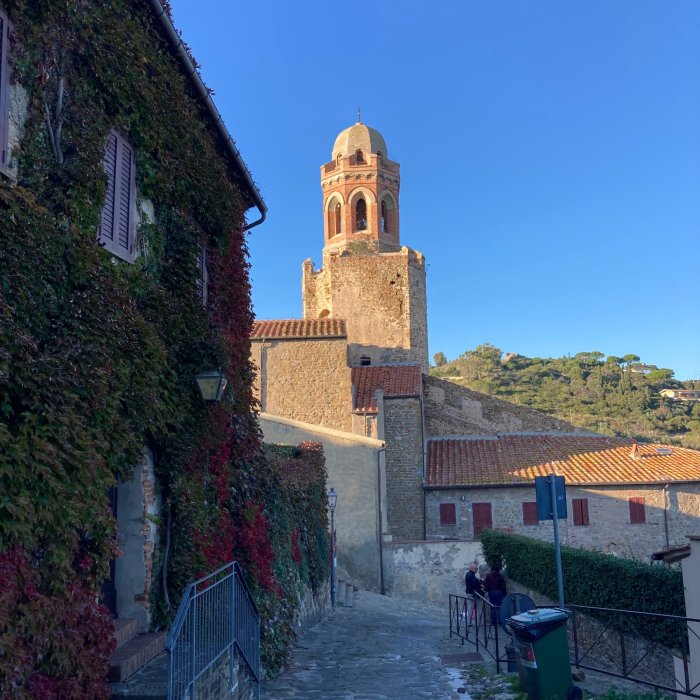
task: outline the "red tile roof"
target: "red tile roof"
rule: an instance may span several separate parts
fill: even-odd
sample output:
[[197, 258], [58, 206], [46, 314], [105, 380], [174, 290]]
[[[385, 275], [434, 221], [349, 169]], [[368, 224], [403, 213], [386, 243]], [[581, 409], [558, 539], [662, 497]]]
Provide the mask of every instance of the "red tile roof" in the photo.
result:
[[317, 319], [266, 320], [254, 321], [250, 339], [277, 339], [342, 338], [347, 336], [345, 320], [336, 318]]
[[422, 380], [421, 369], [419, 365], [393, 365], [391, 366], [365, 366], [351, 368], [352, 383], [355, 389], [354, 402], [354, 410], [361, 412], [377, 412], [377, 406], [374, 394], [377, 389], [383, 390], [385, 397], [394, 398], [407, 396], [420, 396], [422, 391]]
[[490, 438], [479, 437], [429, 440], [427, 445], [426, 486], [431, 487], [502, 485], [531, 483], [535, 476], [543, 476], [551, 473], [552, 467], [571, 484], [610, 484], [700, 481], [700, 451], [680, 447], [656, 444], [636, 444], [632, 439], [597, 436], [562, 434], [532, 434], [528, 435], [501, 435]]

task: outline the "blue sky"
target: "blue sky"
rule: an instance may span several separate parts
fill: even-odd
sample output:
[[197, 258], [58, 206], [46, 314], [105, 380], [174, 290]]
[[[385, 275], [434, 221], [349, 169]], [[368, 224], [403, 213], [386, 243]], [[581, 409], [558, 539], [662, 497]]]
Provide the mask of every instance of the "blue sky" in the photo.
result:
[[430, 355], [442, 350], [451, 359], [483, 342], [529, 356], [558, 356], [593, 350], [616, 355], [635, 353], [646, 362], [675, 369], [678, 379], [700, 378], [700, 41], [700, 2], [693, 0], [359, 0], [351, 2], [284, 1], [172, 0], [175, 20], [201, 65], [204, 79], [268, 205], [269, 219], [250, 236], [254, 309], [259, 318], [301, 317], [301, 262], [309, 256], [320, 266], [323, 237], [319, 167], [330, 159], [335, 135], [353, 123], [360, 104], [363, 121], [384, 134], [390, 157], [401, 162], [401, 241], [427, 256]]

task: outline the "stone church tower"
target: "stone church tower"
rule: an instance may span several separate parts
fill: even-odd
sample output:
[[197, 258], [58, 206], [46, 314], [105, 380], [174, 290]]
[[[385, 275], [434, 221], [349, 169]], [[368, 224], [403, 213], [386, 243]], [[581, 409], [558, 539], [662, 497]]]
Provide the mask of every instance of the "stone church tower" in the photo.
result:
[[428, 372], [427, 313], [424, 255], [400, 244], [399, 205], [400, 166], [390, 159], [382, 134], [359, 121], [343, 131], [336, 138], [332, 153], [332, 160], [321, 167], [321, 185], [323, 194], [324, 240], [322, 269], [315, 271], [310, 259], [303, 263], [303, 314], [305, 319], [340, 318], [347, 320], [348, 336], [348, 361], [351, 367], [402, 362], [419, 363], [424, 372]]

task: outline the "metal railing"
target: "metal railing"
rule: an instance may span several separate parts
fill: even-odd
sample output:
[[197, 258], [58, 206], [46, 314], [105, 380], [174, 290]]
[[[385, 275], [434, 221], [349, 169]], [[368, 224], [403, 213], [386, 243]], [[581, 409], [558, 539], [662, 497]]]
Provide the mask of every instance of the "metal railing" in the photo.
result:
[[[700, 699], [700, 683], [691, 684], [689, 667], [689, 645], [700, 650], [700, 619], [643, 612], [576, 605], [566, 606], [572, 611], [573, 663], [578, 667], [625, 679], [651, 687]], [[669, 655], [675, 655], [679, 663], [677, 669], [669, 668], [671, 678], [666, 682], [661, 682], [657, 664], [653, 664], [653, 655], [661, 653], [666, 660]], [[651, 665], [645, 670], [645, 664]]]
[[474, 602], [465, 596], [449, 594], [450, 616], [450, 637], [455, 636], [460, 637], [462, 645], [467, 642], [475, 646], [477, 652], [483, 652], [489, 655], [496, 663], [496, 672], [501, 673], [501, 663], [507, 661], [503, 633], [499, 634], [499, 626], [498, 621], [500, 606], [493, 605], [490, 601], [476, 592]]
[[[174, 621], [166, 641], [168, 656], [168, 700], [196, 700], [198, 680], [219, 661], [223, 674], [227, 663], [230, 688], [237, 683], [237, 655], [243, 660], [256, 685], [256, 697], [259, 697], [260, 677], [260, 616], [237, 563], [233, 562], [188, 585], [184, 592]], [[227, 653], [229, 659], [222, 659]]]

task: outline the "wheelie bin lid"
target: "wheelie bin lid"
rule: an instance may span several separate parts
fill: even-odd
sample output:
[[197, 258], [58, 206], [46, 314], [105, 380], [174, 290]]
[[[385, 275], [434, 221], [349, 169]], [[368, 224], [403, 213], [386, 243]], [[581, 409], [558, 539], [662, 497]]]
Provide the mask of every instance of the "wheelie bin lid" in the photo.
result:
[[567, 612], [558, 608], [541, 608], [539, 609], [533, 609], [513, 616], [506, 621], [506, 626], [515, 633], [516, 637], [528, 641], [534, 641], [540, 638], [549, 632], [565, 624], [569, 616]]

